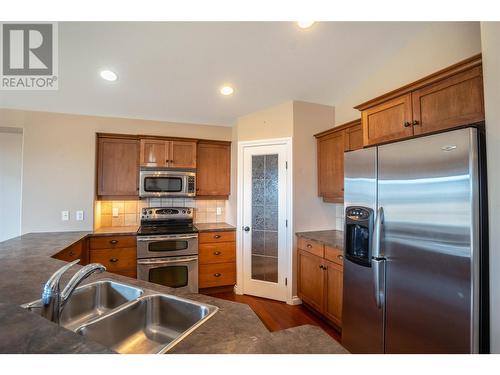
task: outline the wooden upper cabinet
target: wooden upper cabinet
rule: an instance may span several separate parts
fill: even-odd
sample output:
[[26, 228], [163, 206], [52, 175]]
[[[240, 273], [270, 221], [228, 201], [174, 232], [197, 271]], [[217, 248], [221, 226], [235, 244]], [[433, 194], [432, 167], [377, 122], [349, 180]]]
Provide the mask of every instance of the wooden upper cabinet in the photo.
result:
[[302, 300], [313, 307], [320, 312], [323, 312], [324, 302], [324, 275], [322, 271], [323, 259], [319, 257], [298, 249], [298, 295]]
[[137, 139], [129, 138], [122, 138], [119, 136], [102, 136], [98, 135], [97, 150], [97, 195], [101, 198], [130, 198], [137, 197], [138, 193], [138, 155], [139, 145]]
[[483, 121], [485, 117], [484, 110], [483, 87], [481, 67], [478, 66], [472, 69], [453, 76], [444, 80], [412, 92], [413, 116], [413, 126], [415, 135], [435, 132], [444, 129], [453, 128], [457, 126]]
[[160, 139], [149, 138], [140, 140], [140, 165], [144, 167], [163, 167], [185, 169], [192, 169], [196, 168], [196, 141], [166, 140]]
[[472, 57], [410, 84], [355, 107], [362, 112], [363, 138], [364, 146], [373, 145], [469, 125], [484, 121], [484, 99], [481, 54]]
[[192, 169], [196, 168], [196, 164], [197, 144], [195, 141], [170, 141], [169, 143], [170, 158], [169, 167], [173, 168], [188, 169]]
[[364, 137], [363, 142], [365, 146], [386, 142], [395, 139], [409, 137], [413, 135], [413, 129], [411, 124], [412, 118], [411, 95], [407, 94], [396, 98], [366, 110], [362, 112], [363, 134]]
[[196, 193], [197, 197], [218, 198], [223, 198], [227, 199], [230, 193], [230, 171], [231, 151], [230, 142], [221, 142], [199, 141], [197, 148], [197, 184]]
[[363, 133], [361, 124], [350, 127], [345, 130], [345, 151], [352, 151], [363, 148]]
[[344, 177], [344, 165], [345, 131], [341, 130], [332, 133], [326, 136], [319, 138], [317, 143], [318, 149], [318, 194], [323, 197], [325, 201], [343, 203]]
[[170, 158], [169, 146], [169, 142], [163, 140], [147, 139], [141, 139], [140, 144], [140, 165], [147, 167], [166, 167]]

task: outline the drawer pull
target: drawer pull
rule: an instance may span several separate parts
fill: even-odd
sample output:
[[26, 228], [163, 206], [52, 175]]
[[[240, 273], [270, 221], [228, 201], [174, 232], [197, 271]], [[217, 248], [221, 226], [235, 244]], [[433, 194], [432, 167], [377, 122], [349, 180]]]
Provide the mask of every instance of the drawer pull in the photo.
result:
[[111, 258], [109, 261], [113, 263], [118, 262], [119, 259], [117, 258]]
[[216, 277], [220, 277], [221, 275], [221, 273], [215, 273], [214, 276]]
[[307, 244], [307, 248], [312, 248], [312, 245], [311, 244]]
[[118, 243], [118, 240], [111, 240], [109, 241], [111, 245], [112, 243], [114, 245]]
[[337, 258], [341, 260], [343, 260], [344, 256], [343, 258], [343, 255], [337, 255]]
[[219, 251], [215, 251], [213, 254], [217, 256], [221, 254], [221, 252]]
[[222, 237], [219, 235], [214, 235], [213, 237], [214, 239], [218, 239]]
[[74, 252], [72, 251], [70, 251], [69, 254], [69, 256], [74, 256]]

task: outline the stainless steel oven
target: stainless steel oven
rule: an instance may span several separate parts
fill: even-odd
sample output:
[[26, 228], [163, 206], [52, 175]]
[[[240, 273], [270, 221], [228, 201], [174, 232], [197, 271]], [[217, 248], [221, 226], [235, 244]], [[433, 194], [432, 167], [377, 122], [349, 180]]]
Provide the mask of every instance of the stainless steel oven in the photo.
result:
[[139, 194], [141, 198], [150, 197], [194, 197], [196, 192], [196, 176], [195, 172], [189, 171], [182, 171], [168, 170], [145, 168], [140, 169], [139, 186]]
[[137, 240], [137, 271], [138, 279], [175, 288], [186, 288], [187, 292], [198, 293], [198, 233], [190, 233], [188, 234], [146, 235], [138, 235]]
[[138, 259], [137, 264], [137, 271], [138, 279], [174, 288], [183, 288], [192, 293], [198, 293], [198, 255], [193, 256], [187, 256], [160, 258]]

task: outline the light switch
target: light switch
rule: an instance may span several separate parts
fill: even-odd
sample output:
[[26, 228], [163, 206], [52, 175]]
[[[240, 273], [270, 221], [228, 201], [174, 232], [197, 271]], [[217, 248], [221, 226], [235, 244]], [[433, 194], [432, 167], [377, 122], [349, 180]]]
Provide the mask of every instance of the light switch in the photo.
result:
[[112, 216], [114, 217], [118, 217], [119, 215], [119, 208], [117, 207], [113, 207], [112, 210]]
[[217, 207], [216, 210], [216, 215], [222, 215], [222, 209], [221, 207]]
[[69, 211], [65, 210], [63, 211], [61, 211], [61, 220], [64, 221], [68, 221], [69, 219]]
[[80, 210], [76, 211], [76, 220], [79, 221], [83, 221], [84, 219], [84, 212], [83, 210]]

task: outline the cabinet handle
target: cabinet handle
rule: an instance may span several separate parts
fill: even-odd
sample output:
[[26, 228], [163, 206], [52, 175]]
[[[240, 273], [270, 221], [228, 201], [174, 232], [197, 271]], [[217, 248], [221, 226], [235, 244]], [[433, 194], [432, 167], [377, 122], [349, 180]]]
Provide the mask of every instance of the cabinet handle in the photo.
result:
[[215, 251], [213, 254], [217, 256], [221, 254], [221, 252], [219, 251]]
[[112, 258], [108, 260], [113, 263], [118, 262], [119, 259], [115, 258]]
[[414, 126], [419, 124], [419, 121], [417, 120], [413, 120], [412, 125]]
[[306, 248], [307, 247], [308, 248], [312, 248], [312, 245], [311, 244], [307, 244]]
[[322, 269], [323, 269], [323, 265], [320, 265], [319, 268]]
[[222, 237], [219, 235], [214, 235], [213, 237], [214, 239], [218, 239]]
[[109, 241], [111, 245], [112, 243], [114, 245], [118, 243], [118, 240], [111, 240]]
[[341, 260], [343, 260], [344, 256], [343, 258], [343, 255], [338, 255], [337, 258]]
[[215, 273], [214, 275], [215, 277], [219, 277], [222, 275], [219, 273]]
[[410, 127], [412, 124], [410, 122], [406, 121], [404, 123], [403, 121], [403, 126], [406, 127]]
[[69, 253], [69, 256], [73, 256], [74, 254], [73, 250], [72, 252], [71, 250]]

